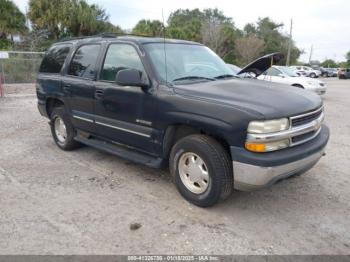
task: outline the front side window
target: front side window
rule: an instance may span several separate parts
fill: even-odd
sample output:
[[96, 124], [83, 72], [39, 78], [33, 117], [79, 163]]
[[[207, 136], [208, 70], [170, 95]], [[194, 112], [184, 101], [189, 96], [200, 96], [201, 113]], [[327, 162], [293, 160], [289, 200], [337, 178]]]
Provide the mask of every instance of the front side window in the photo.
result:
[[109, 46], [105, 59], [102, 70], [100, 79], [106, 81], [111, 81], [111, 82], [115, 81], [118, 71], [125, 69], [136, 69], [142, 72], [144, 71], [144, 68], [140, 58], [136, 50], [133, 46], [126, 44], [113, 44]]
[[166, 80], [169, 82], [176, 82], [179, 80], [186, 79], [186, 81], [198, 81], [199, 78], [213, 80], [217, 77], [233, 74], [232, 70], [226, 65], [224, 61], [208, 48], [200, 45], [176, 43], [153, 43], [151, 44], [145, 44], [144, 47], [147, 52], [158, 75], [162, 80]]
[[60, 73], [60, 72], [68, 54], [70, 50], [71, 46], [71, 44], [59, 44], [61, 45], [57, 45], [50, 48], [43, 59], [39, 71], [41, 73], [52, 73], [56, 74]]
[[76, 52], [71, 62], [68, 73], [70, 75], [80, 77], [82, 78], [93, 79], [95, 75], [95, 72], [96, 64], [100, 48], [100, 45], [84, 45], [86, 46], [81, 46]]

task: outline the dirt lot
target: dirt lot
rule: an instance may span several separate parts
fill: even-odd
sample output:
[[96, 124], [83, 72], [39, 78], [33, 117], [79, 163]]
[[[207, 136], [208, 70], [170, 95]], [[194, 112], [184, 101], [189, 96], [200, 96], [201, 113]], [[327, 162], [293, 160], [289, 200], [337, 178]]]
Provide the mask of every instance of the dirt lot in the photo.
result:
[[[177, 192], [165, 171], [155, 170], [127, 162], [117, 157], [86, 147], [73, 152], [63, 152], [54, 145], [46, 119], [40, 116], [36, 107], [36, 98], [31, 85], [7, 88], [7, 97], [0, 99], [0, 254], [155, 254], [191, 253], [200, 254], [350, 254], [350, 82], [330, 78], [328, 92], [324, 97], [327, 121], [331, 129], [331, 138], [326, 155], [316, 167], [303, 176], [285, 180], [269, 188], [256, 192], [249, 193], [235, 192], [229, 200], [209, 209], [201, 209], [187, 203]], [[141, 223], [139, 230], [130, 230], [130, 223]]]

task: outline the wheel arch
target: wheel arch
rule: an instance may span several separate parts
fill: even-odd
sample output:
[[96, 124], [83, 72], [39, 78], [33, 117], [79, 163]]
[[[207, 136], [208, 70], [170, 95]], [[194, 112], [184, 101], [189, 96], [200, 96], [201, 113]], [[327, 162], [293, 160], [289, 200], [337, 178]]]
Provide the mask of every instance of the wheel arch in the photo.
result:
[[192, 125], [188, 123], [174, 123], [167, 126], [164, 134], [163, 141], [163, 156], [166, 160], [169, 157], [171, 149], [175, 145], [177, 141], [187, 136], [195, 134], [201, 134], [209, 136], [213, 138], [221, 144], [230, 155], [230, 143], [224, 135], [218, 132], [214, 132], [211, 128], [205, 127], [200, 127], [197, 125]]
[[60, 99], [56, 97], [48, 97], [46, 100], [46, 112], [48, 116], [49, 117], [50, 117], [52, 112], [54, 108], [59, 106], [63, 106], [64, 104], [63, 100]]

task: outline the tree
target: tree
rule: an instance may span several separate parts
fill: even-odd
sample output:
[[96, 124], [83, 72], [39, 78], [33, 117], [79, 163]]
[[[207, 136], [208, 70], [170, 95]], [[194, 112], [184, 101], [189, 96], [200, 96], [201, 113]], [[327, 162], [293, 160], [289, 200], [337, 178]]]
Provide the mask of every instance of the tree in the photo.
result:
[[[289, 37], [279, 31], [283, 28], [283, 23], [277, 23], [273, 21], [267, 17], [264, 18], [259, 18], [255, 26], [254, 24], [247, 24], [244, 28], [244, 34], [248, 35], [252, 34], [263, 40], [265, 44], [264, 52], [265, 54], [277, 52], [282, 52], [286, 58], [279, 63], [285, 63], [285, 59], [286, 59], [288, 50]], [[302, 52], [296, 46], [293, 40], [291, 51], [291, 63], [296, 63], [299, 57]]]
[[229, 62], [233, 63], [235, 59], [234, 44], [236, 38], [242, 34], [234, 25], [232, 18], [225, 16], [222, 11], [215, 9], [205, 9], [202, 11], [198, 9], [188, 10], [190, 9], [179, 9], [171, 14], [168, 20], [168, 25], [166, 32], [167, 37], [182, 39], [193, 41], [200, 42], [208, 46], [220, 56]]
[[264, 50], [265, 45], [264, 41], [254, 35], [249, 35], [238, 39], [236, 41], [235, 51], [236, 53], [238, 65], [242, 66], [246, 65], [254, 60], [259, 57]]
[[104, 32], [114, 32], [118, 33], [122, 31], [120, 27], [112, 25], [109, 21], [109, 17], [104, 9], [95, 4], [90, 5], [84, 0], [29, 0], [29, 10], [28, 15], [35, 30], [46, 30], [49, 32], [52, 39], [56, 40], [62, 37], [71, 36], [85, 36], [92, 35]]
[[350, 67], [350, 51], [348, 51], [346, 55], [347, 65], [347, 67]]
[[132, 32], [134, 34], [150, 36], [157, 37], [163, 36], [163, 23], [158, 20], [148, 20], [142, 19], [144, 20], [140, 20], [133, 29]]
[[178, 9], [169, 16], [168, 22], [167, 35], [168, 37], [181, 39], [200, 42], [202, 40], [201, 31], [203, 19], [203, 13], [198, 9], [188, 10], [190, 9]]
[[7, 38], [10, 36], [12, 40], [14, 34], [24, 34], [27, 30], [26, 24], [26, 20], [24, 15], [14, 3], [10, 0], [0, 0], [0, 42], [1, 40], [0, 46], [3, 48], [8, 48], [8, 45], [11, 45], [13, 41], [9, 41]]
[[66, 0], [29, 0], [29, 9], [28, 16], [32, 23], [34, 30], [47, 30], [50, 34], [53, 39], [57, 40], [65, 30], [70, 17], [71, 5], [70, 1]]
[[231, 62], [233, 58], [232, 56], [234, 48], [234, 43], [236, 39], [238, 34], [239, 34], [233, 23], [231, 18], [226, 17], [222, 12], [217, 9], [205, 9], [203, 13], [203, 18], [201, 32], [202, 41], [201, 42], [209, 47], [220, 56], [223, 58], [228, 58], [228, 55], [232, 55], [229, 59]]
[[320, 64], [321, 67], [330, 68], [334, 68], [338, 67], [338, 65], [335, 61], [331, 59], [328, 59], [324, 61]]

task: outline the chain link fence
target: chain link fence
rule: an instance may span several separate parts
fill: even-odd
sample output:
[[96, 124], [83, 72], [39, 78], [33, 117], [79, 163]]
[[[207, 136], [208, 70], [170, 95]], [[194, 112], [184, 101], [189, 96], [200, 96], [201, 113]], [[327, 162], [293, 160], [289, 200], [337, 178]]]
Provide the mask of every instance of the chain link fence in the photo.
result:
[[28, 83], [34, 83], [41, 63], [43, 57], [45, 53], [43, 52], [35, 52], [13, 51], [7, 51], [7, 58], [0, 58], [0, 72], [3, 84]]

